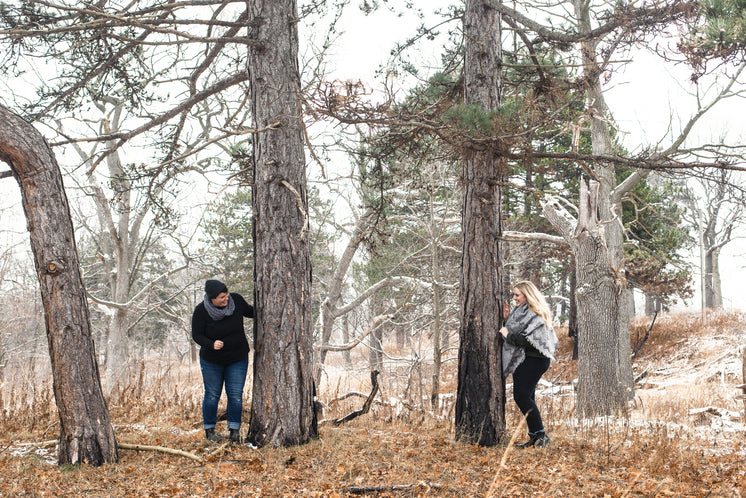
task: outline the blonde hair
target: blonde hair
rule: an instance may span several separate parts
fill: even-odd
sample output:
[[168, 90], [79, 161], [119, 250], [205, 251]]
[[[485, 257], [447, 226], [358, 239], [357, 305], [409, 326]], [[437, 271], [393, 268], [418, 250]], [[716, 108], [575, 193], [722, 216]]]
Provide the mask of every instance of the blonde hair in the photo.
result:
[[514, 285], [526, 298], [529, 308], [543, 319], [548, 329], [553, 329], [552, 322], [552, 317], [551, 310], [544, 296], [535, 285], [530, 281], [520, 281]]

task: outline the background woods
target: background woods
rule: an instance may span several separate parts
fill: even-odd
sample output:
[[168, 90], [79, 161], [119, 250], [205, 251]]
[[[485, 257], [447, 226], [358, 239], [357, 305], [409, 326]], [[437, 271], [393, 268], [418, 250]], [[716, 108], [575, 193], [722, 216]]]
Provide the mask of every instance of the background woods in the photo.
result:
[[[22, 201], [1, 204], [0, 282], [0, 409], [9, 414], [45, 401], [42, 379], [52, 379], [54, 398], [32, 423], [59, 416], [59, 462], [101, 464], [122, 459], [113, 432], [137, 439], [129, 429], [149, 408], [174, 411], [167, 419], [185, 434], [168, 440], [210, 460], [207, 449], [188, 444], [199, 384], [188, 320], [206, 278], [220, 278], [255, 303], [258, 314], [249, 331], [253, 365], [244, 421], [256, 446], [326, 445], [312, 439], [356, 436], [362, 425], [332, 433], [323, 420], [345, 415], [367, 396], [371, 371], [380, 371], [378, 391], [367, 414], [381, 435], [396, 423], [439, 430], [460, 442], [505, 448], [518, 422], [509, 400], [511, 385], [501, 378], [500, 309], [514, 281], [533, 280], [549, 299], [564, 349], [539, 396], [549, 404], [554, 429], [571, 418], [593, 425], [597, 415], [617, 421], [662, 414], [640, 406], [665, 376], [661, 347], [695, 346], [690, 336], [660, 337], [670, 319], [692, 334], [722, 319], [736, 352], [743, 344], [740, 314], [722, 314], [736, 299], [722, 283], [740, 268], [724, 268], [724, 253], [739, 247], [742, 225], [744, 151], [737, 127], [712, 136], [725, 108], [735, 114], [742, 101], [743, 40], [735, 3], [663, 1], [641, 5], [592, 2], [379, 2], [211, 1], [200, 2], [7, 2], [0, 4], [0, 102], [5, 118], [0, 125], [0, 188], [23, 192]], [[637, 129], [624, 117], [629, 108], [654, 109], [643, 92], [620, 104], [616, 92], [643, 79], [631, 70], [640, 59], [671, 70], [671, 83], [691, 94], [672, 100], [670, 112], [650, 117], [665, 124]], [[380, 67], [361, 56], [340, 58], [363, 26], [383, 18], [417, 27], [397, 38], [380, 35], [390, 49]], [[733, 423], [742, 407], [723, 394], [714, 403], [699, 399], [683, 409], [697, 425], [714, 418]], [[701, 296], [702, 315], [671, 319], [670, 311], [694, 303]], [[720, 384], [737, 384], [733, 356], [726, 355]], [[272, 458], [259, 451], [249, 467], [273, 469]], [[45, 223], [68, 212], [72, 223], [47, 230]], [[427, 473], [432, 491], [451, 477]], [[349, 485], [363, 473], [340, 464]], [[568, 332], [574, 337], [578, 362], [573, 363]], [[23, 204], [29, 230], [25, 232], [17, 204]], [[76, 353], [60, 338], [75, 337]], [[510, 478], [489, 477], [507, 487]]]

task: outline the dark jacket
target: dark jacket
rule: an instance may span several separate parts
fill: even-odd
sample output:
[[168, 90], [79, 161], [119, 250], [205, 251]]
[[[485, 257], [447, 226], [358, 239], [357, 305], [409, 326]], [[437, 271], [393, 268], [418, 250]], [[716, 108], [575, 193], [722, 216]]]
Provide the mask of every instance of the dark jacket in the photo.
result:
[[[235, 310], [232, 315], [216, 321], [209, 316], [203, 302], [196, 306], [192, 318], [192, 337], [195, 342], [200, 345], [200, 357], [209, 362], [222, 365], [227, 365], [242, 360], [248, 356], [249, 347], [244, 328], [244, 317], [254, 318], [254, 309], [252, 305], [248, 304], [240, 294], [230, 292], [235, 304]], [[214, 350], [214, 343], [217, 339], [223, 341], [224, 345], [220, 350]]]

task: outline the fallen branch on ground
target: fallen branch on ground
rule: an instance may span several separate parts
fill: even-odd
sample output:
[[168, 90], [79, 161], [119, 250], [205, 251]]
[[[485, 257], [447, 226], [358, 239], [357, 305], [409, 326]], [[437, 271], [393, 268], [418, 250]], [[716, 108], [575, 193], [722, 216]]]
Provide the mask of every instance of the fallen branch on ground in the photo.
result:
[[150, 446], [117, 442], [117, 447], [123, 449], [141, 451], [153, 451], [176, 455], [192, 459], [200, 463], [204, 463], [204, 459], [191, 453], [180, 450], [157, 446]]
[[49, 440], [47, 441], [38, 442], [30, 443], [19, 443], [18, 446], [27, 447], [35, 447], [42, 448], [54, 446], [58, 443], [58, 440]]
[[230, 441], [225, 441], [217, 448], [211, 452], [207, 455], [206, 454], [206, 458], [211, 458], [218, 454], [219, 453], [225, 450], [231, 443]]
[[420, 482], [419, 483], [413, 484], [395, 485], [397, 484], [387, 485], [352, 486], [340, 489], [342, 493], [358, 494], [377, 493], [403, 491], [409, 491], [417, 489], [425, 490], [430, 488], [435, 489], [439, 489], [443, 487], [441, 483]]

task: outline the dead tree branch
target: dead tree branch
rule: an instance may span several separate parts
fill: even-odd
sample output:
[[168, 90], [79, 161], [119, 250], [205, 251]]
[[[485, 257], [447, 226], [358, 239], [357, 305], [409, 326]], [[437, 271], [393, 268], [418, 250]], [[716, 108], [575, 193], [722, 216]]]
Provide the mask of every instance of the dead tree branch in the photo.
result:
[[414, 491], [426, 492], [429, 489], [439, 489], [443, 487], [443, 485], [439, 483], [427, 482], [422, 481], [415, 484], [404, 484], [379, 485], [357, 486], [352, 486], [340, 489], [340, 492], [361, 495], [371, 493], [383, 493], [407, 491], [415, 492]]
[[337, 419], [332, 422], [334, 426], [338, 426], [344, 423], [352, 420], [368, 412], [379, 389], [378, 379], [379, 371], [374, 369], [371, 373], [372, 390], [361, 409], [354, 411], [344, 417]]
[[141, 451], [153, 451], [187, 457], [200, 463], [204, 463], [204, 459], [191, 453], [185, 451], [159, 446], [152, 446], [135, 444], [131, 444], [118, 442], [117, 447], [121, 449]]

